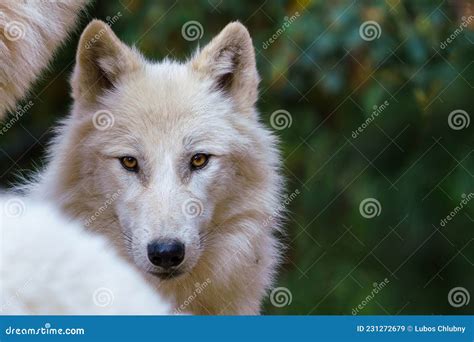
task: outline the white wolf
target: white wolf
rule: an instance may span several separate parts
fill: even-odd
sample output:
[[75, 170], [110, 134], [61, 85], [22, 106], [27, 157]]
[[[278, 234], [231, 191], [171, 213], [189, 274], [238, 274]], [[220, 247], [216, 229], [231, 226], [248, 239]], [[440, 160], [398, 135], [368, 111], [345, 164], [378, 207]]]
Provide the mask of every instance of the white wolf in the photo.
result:
[[[86, 232], [81, 225], [65, 218], [51, 206], [4, 193], [0, 195], [0, 314], [171, 314], [170, 306], [143, 278], [132, 265], [120, 258], [106, 239]], [[35, 1], [25, 2], [3, 1], [0, 5], [0, 119], [25, 93], [51, 58], [54, 50], [66, 37], [67, 32], [73, 27], [80, 9], [85, 5], [86, 1], [39, 2]]]
[[260, 122], [255, 107], [259, 77], [257, 73], [253, 45], [247, 29], [238, 22], [230, 24], [206, 46], [185, 63], [166, 60], [160, 63], [152, 63], [121, 42], [105, 23], [94, 19], [85, 30], [80, 40], [72, 83], [74, 102], [72, 112], [59, 128], [49, 154], [49, 164], [31, 190], [32, 196], [57, 203], [70, 216], [108, 237], [123, 255], [129, 257], [161, 292], [176, 301], [175, 310], [199, 314], [259, 314], [262, 300], [272, 283], [281, 253], [281, 247], [274, 235], [279, 225], [279, 212], [283, 182], [279, 172], [280, 160], [275, 137]]

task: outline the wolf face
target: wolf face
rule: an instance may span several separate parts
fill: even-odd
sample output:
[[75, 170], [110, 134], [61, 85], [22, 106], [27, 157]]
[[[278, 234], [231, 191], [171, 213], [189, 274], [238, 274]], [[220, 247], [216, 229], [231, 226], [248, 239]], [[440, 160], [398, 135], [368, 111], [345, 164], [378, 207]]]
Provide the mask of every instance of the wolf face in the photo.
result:
[[[271, 229], [261, 224], [276, 213], [282, 184], [278, 171], [279, 159], [274, 137], [260, 124], [254, 106], [257, 99], [258, 77], [252, 43], [246, 28], [238, 23], [231, 23], [204, 48], [185, 63], [170, 61], [152, 63], [119, 41], [107, 25], [95, 20], [83, 32], [77, 54], [77, 62], [72, 79], [74, 106], [71, 116], [65, 121], [53, 146], [50, 164], [42, 180], [42, 191], [49, 192], [73, 216], [86, 220], [97, 230], [105, 234], [143, 270], [169, 282], [177, 282], [188, 291], [198, 280], [216, 278], [214, 286], [221, 282], [234, 282], [233, 286], [223, 285], [227, 290], [239, 283], [238, 277], [245, 278], [242, 273], [261, 272], [257, 294], [249, 297], [253, 304], [246, 304], [248, 314], [257, 312], [261, 297], [271, 281], [278, 254]], [[235, 266], [226, 268], [237, 274], [227, 275], [218, 269], [239, 260]], [[182, 291], [175, 288], [169, 288], [170, 293]], [[184, 294], [174, 293], [178, 298], [186, 298]], [[105, 203], [107, 209], [98, 211]]]

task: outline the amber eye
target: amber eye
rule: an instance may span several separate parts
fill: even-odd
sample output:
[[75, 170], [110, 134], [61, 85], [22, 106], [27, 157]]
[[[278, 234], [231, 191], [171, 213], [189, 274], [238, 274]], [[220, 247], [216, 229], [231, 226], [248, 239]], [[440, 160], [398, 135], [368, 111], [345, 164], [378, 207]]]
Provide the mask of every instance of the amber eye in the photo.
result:
[[209, 155], [202, 153], [197, 153], [199, 154], [195, 154], [191, 159], [191, 168], [195, 170], [198, 169], [205, 167], [208, 162], [209, 158]]
[[121, 163], [124, 168], [129, 171], [137, 172], [138, 170], [138, 161], [133, 157], [125, 156], [127, 157], [121, 157], [120, 160]]

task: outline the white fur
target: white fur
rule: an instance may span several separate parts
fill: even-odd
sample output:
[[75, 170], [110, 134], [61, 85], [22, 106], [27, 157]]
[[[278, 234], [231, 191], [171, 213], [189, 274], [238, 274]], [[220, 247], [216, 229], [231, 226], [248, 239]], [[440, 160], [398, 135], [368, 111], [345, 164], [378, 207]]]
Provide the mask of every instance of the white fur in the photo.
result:
[[1, 238], [0, 261], [0, 314], [167, 314], [171, 312], [170, 305], [161, 298], [158, 293], [143, 281], [142, 277], [127, 263], [122, 261], [113, 248], [104, 238], [85, 232], [80, 225], [61, 216], [53, 207], [18, 197], [4, 196], [0, 197], [0, 234]]
[[[167, 61], [152, 63], [122, 43], [104, 22], [94, 21], [85, 29], [80, 41], [72, 84], [75, 101], [71, 115], [63, 122], [51, 147], [48, 167], [32, 190], [34, 196], [56, 203], [70, 216], [87, 223], [90, 228], [107, 236], [121, 254], [133, 261], [162, 293], [177, 300], [176, 310], [184, 309], [196, 314], [258, 314], [263, 297], [273, 282], [281, 248], [273, 234], [278, 227], [280, 192], [283, 186], [279, 170], [280, 161], [274, 136], [260, 123], [255, 108], [258, 80], [252, 43], [247, 30], [239, 23], [231, 23], [210, 43], [186, 63]], [[162, 280], [148, 273], [161, 273], [160, 268], [151, 264], [146, 255], [146, 245], [155, 238], [171, 238], [181, 240], [186, 245], [186, 259], [175, 271], [185, 273], [172, 279]], [[192, 155], [200, 152], [211, 154], [211, 159], [204, 169], [192, 172], [188, 166]], [[141, 170], [137, 173], [127, 171], [120, 165], [119, 157], [132, 156], [138, 159]], [[199, 216], [186, 215], [186, 205], [191, 201], [203, 210]], [[102, 129], [96, 113], [103, 113], [114, 125]], [[209, 284], [198, 296], [194, 296], [197, 285]], [[91, 44], [92, 37], [101, 36]]]

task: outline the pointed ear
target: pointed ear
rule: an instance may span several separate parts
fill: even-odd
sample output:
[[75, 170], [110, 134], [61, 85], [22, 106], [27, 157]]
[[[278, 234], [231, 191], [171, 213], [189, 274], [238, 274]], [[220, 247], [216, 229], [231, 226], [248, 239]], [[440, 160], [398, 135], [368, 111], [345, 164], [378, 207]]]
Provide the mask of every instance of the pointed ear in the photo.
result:
[[121, 76], [132, 71], [139, 69], [141, 65], [140, 55], [119, 40], [107, 24], [99, 20], [93, 20], [85, 29], [81, 36], [76, 57], [76, 63], [72, 78], [73, 97], [77, 100], [81, 97], [89, 101], [93, 101], [107, 90], [112, 89]]
[[223, 91], [232, 97], [242, 111], [250, 113], [257, 99], [259, 78], [256, 67], [255, 54], [251, 38], [245, 26], [238, 22], [234, 22], [229, 24], [206, 46], [192, 59], [191, 64], [193, 69], [201, 74], [205, 77], [210, 77], [213, 81], [216, 89]]

